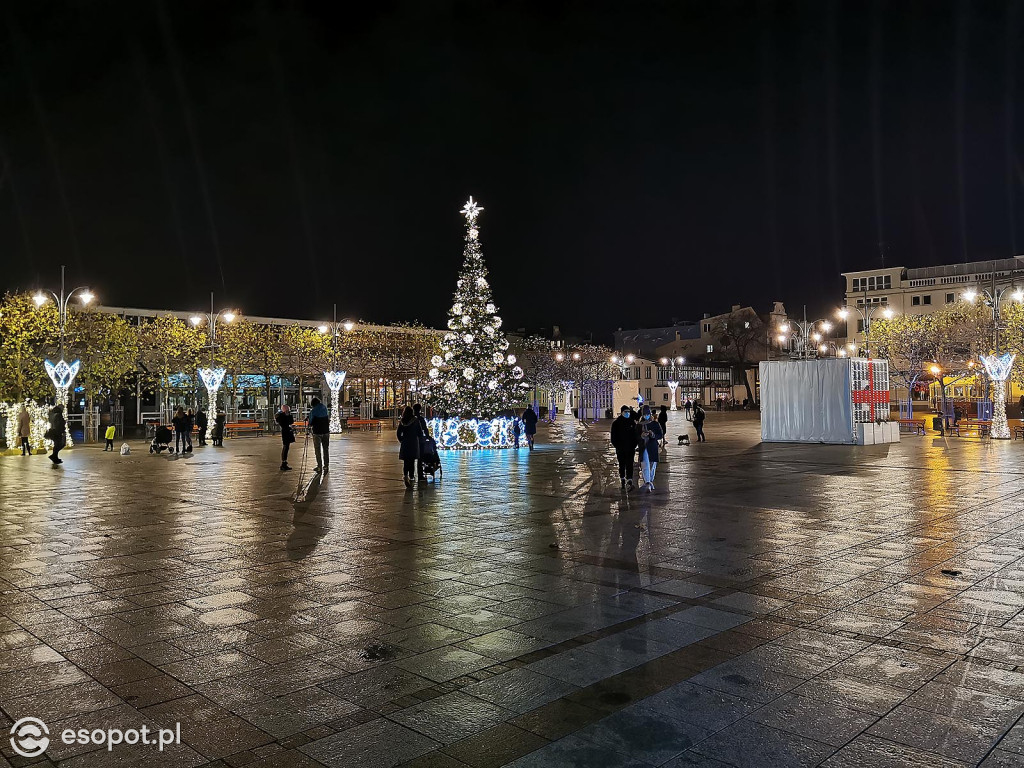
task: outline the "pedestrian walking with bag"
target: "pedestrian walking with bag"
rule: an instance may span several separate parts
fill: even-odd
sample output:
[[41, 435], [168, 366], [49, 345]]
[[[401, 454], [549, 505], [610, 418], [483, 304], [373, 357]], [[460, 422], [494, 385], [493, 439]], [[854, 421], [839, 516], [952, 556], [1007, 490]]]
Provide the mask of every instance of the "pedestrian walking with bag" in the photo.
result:
[[308, 430], [312, 434], [316, 460], [315, 472], [322, 472], [327, 473], [329, 469], [329, 442], [330, 432], [328, 408], [315, 396], [311, 401], [311, 409], [308, 415]]
[[421, 442], [425, 437], [420, 422], [416, 417], [412, 407], [407, 406], [404, 410], [396, 434], [401, 446], [399, 456], [403, 463], [403, 480], [408, 490], [412, 488], [412, 482], [416, 474], [416, 465], [421, 453]]
[[292, 469], [287, 462], [290, 445], [296, 440], [293, 426], [294, 422], [294, 418], [287, 404], [283, 404], [280, 410], [276, 415], [275, 420], [281, 429], [282, 448], [280, 471], [289, 471]]
[[641, 468], [644, 481], [644, 488], [650, 492], [654, 491], [654, 482], [658, 461], [660, 443], [663, 435], [660, 425], [653, 419], [650, 407], [646, 405], [642, 408], [640, 424], [638, 426], [638, 446], [640, 454]]
[[64, 463], [59, 457], [59, 453], [66, 445], [66, 421], [64, 415], [64, 406], [59, 404], [53, 407], [49, 412], [49, 428], [44, 436], [52, 442], [52, 451], [49, 458], [55, 466]]
[[629, 406], [623, 405], [620, 410], [620, 416], [613, 421], [610, 434], [613, 447], [615, 449], [622, 490], [633, 491], [634, 460], [636, 455], [638, 440], [636, 422]]

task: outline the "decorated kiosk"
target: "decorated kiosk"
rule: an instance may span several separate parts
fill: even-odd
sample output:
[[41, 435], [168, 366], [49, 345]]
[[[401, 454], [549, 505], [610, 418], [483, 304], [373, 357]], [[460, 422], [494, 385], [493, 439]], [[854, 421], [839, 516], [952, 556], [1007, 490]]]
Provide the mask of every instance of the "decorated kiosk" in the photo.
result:
[[762, 441], [866, 445], [899, 442], [898, 422], [890, 421], [890, 393], [887, 361], [867, 358], [832, 358], [827, 359], [764, 361], [760, 363]]

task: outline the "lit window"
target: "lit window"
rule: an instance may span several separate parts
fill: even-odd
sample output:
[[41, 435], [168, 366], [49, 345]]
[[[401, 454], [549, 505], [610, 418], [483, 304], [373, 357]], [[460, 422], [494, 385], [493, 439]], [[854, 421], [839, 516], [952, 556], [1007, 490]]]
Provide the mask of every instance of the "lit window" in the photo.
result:
[[945, 294], [945, 303], [949, 304], [951, 303], [955, 303], [955, 294], [953, 293], [949, 293]]
[[749, 329], [750, 327], [750, 323], [749, 321], [745, 321], [744, 323], [744, 327], [745, 329]]
[[714, 350], [714, 345], [712, 344], [708, 344], [706, 348], [707, 353], [712, 353]]

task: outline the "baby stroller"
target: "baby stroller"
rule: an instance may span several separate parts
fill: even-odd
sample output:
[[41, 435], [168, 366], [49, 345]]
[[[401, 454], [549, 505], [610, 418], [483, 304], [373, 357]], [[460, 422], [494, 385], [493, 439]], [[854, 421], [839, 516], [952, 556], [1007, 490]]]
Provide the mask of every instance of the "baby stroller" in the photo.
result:
[[156, 428], [153, 440], [150, 446], [150, 453], [160, 453], [169, 448], [173, 438], [171, 430], [167, 426], [161, 425]]
[[[443, 478], [443, 471], [439, 457], [436, 442], [432, 436], [428, 435], [421, 442], [421, 449], [419, 463], [419, 471], [421, 475], [429, 474], [435, 481], [440, 478]], [[439, 478], [435, 478], [435, 473], [439, 473]]]

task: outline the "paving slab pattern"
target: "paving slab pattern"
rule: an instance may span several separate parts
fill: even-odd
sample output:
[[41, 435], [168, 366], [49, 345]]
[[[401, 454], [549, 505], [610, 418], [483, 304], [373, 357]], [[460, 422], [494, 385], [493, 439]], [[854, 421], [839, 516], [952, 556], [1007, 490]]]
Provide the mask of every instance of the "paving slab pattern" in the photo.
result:
[[[274, 438], [241, 438], [182, 457], [150, 456], [140, 442], [128, 457], [80, 447], [56, 470], [42, 457], [0, 457], [0, 717], [5, 728], [24, 715], [42, 718], [54, 736], [65, 728], [181, 727], [183, 744], [166, 749], [53, 742], [42, 758], [22, 758], [0, 741], [0, 768], [10, 765], [340, 767], [638, 766], [1007, 766], [1024, 764], [1024, 445], [1006, 442], [912, 436], [891, 447], [760, 445], [756, 415], [710, 413], [707, 444], [667, 447], [654, 494], [620, 492], [604, 429], [564, 421], [541, 430], [537, 450], [447, 453], [443, 482], [405, 490], [393, 435], [352, 434], [333, 440], [330, 475], [279, 473]], [[673, 413], [671, 437], [690, 426]]]

